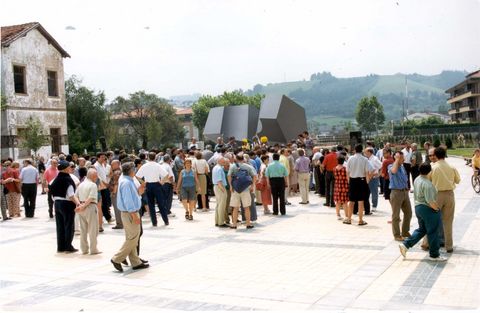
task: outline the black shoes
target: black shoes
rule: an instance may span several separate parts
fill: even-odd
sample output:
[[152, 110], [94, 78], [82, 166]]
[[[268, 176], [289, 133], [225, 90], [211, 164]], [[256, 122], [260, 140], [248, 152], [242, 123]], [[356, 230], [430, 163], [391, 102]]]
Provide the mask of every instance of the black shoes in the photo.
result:
[[144, 269], [149, 267], [149, 264], [147, 263], [143, 263], [142, 261], [142, 263], [136, 266], [132, 267], [133, 271], [134, 270]]
[[112, 227], [112, 229], [123, 229], [123, 227], [121, 226], [116, 226]]
[[119, 263], [117, 263], [112, 260], [111, 261], [112, 265], [113, 263], [114, 268], [120, 272], [123, 272], [123, 269], [121, 264]]
[[74, 253], [79, 251], [79, 250], [75, 248], [71, 248], [73, 249], [65, 250], [65, 253]]
[[[126, 266], [130, 265], [129, 264], [127, 260], [126, 259], [120, 263], [124, 264]], [[144, 264], [148, 263], [148, 260], [144, 260], [140, 258], [139, 258], [142, 263]]]
[[223, 228], [227, 228], [230, 226], [227, 224], [221, 224], [223, 225], [219, 225], [218, 227]]
[[254, 225], [247, 225], [246, 227], [247, 229], [251, 229], [254, 228]]

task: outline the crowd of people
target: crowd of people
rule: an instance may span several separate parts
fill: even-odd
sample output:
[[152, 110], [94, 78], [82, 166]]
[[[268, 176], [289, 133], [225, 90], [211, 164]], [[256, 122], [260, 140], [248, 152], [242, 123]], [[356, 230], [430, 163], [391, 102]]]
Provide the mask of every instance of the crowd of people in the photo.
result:
[[[341, 145], [326, 148], [316, 146], [306, 131], [287, 144], [269, 144], [267, 137], [238, 141], [232, 137], [225, 143], [220, 136], [215, 145], [208, 145], [201, 150], [194, 137], [188, 149], [140, 150], [137, 154], [119, 150], [97, 153], [94, 157], [62, 154], [54, 155], [46, 161], [41, 157], [35, 162], [26, 159], [21, 170], [18, 162], [7, 160], [2, 163], [1, 183], [2, 213], [3, 220], [20, 217], [20, 200], [23, 196], [26, 218], [34, 217], [37, 186], [41, 184], [42, 194], [47, 194], [49, 217], [56, 220], [57, 238], [57, 252], [70, 253], [79, 251], [72, 244], [75, 232], [80, 233], [80, 249], [82, 254], [98, 254], [97, 238], [107, 222], [115, 230], [123, 229], [126, 235], [124, 244], [110, 261], [120, 273], [129, 260], [133, 269], [147, 269], [149, 262], [140, 258], [140, 238], [143, 232], [142, 216], [148, 216], [153, 227], [158, 227], [157, 213], [166, 227], [175, 215], [171, 210], [175, 193], [185, 210], [185, 221], [192, 221], [197, 213], [210, 211], [210, 197], [215, 196], [214, 226], [222, 228], [238, 229], [243, 221], [246, 229], [254, 229], [257, 218], [257, 206], [262, 206], [264, 215], [286, 216], [290, 196], [300, 193], [300, 205], [309, 205], [312, 192], [325, 199], [324, 206], [335, 208], [336, 218], [348, 225], [354, 222], [354, 214], [358, 215], [357, 226], [368, 225], [365, 217], [377, 211], [379, 194], [391, 204], [391, 224], [393, 238], [399, 242], [402, 255], [425, 236], [422, 246], [436, 262], [446, 260], [438, 253], [441, 245], [450, 254], [453, 250], [452, 230], [455, 205], [454, 189], [460, 180], [457, 170], [445, 161], [446, 151], [443, 147], [432, 147], [428, 142], [424, 144], [425, 160], [417, 144], [405, 142], [397, 148], [386, 142], [380, 150], [371, 142], [354, 145], [351, 151]], [[412, 207], [409, 194], [414, 193], [415, 211], [420, 228], [410, 234]]]

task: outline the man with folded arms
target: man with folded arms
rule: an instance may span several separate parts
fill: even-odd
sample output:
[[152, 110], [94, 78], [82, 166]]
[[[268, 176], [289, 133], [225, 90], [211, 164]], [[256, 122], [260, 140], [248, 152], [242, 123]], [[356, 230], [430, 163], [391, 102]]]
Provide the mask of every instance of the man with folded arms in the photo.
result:
[[456, 186], [460, 181], [460, 177], [456, 168], [448, 164], [445, 160], [446, 154], [446, 149], [439, 147], [434, 149], [434, 154], [437, 160], [436, 162], [432, 164], [432, 170], [430, 176], [433, 184], [438, 192], [437, 201], [442, 217], [443, 229], [440, 227], [440, 233], [441, 239], [444, 237], [446, 253], [453, 253], [453, 223], [455, 208], [455, 199], [454, 190]]
[[[78, 187], [76, 194], [81, 204], [75, 210], [79, 218], [80, 230], [80, 248], [83, 254], [88, 254], [90, 250], [91, 255], [102, 253], [97, 248], [97, 238], [99, 230], [98, 223], [97, 203], [98, 199], [98, 190], [96, 182], [98, 178], [96, 169], [90, 168], [87, 173], [87, 177]], [[90, 242], [90, 246], [87, 240], [87, 234]]]
[[124, 262], [128, 255], [133, 270], [142, 269], [149, 267], [149, 263], [144, 263], [139, 257], [137, 251], [137, 247], [140, 234], [140, 216], [138, 211], [141, 206], [141, 199], [139, 194], [143, 193], [144, 189], [144, 185], [141, 186], [138, 191], [133, 180], [135, 176], [134, 165], [131, 161], [122, 165], [122, 170], [123, 176], [119, 183], [117, 194], [117, 204], [118, 208], [121, 212], [121, 216], [126, 236], [125, 237], [125, 241], [119, 251], [115, 254], [111, 260], [112, 265], [120, 272], [124, 272], [121, 263]]

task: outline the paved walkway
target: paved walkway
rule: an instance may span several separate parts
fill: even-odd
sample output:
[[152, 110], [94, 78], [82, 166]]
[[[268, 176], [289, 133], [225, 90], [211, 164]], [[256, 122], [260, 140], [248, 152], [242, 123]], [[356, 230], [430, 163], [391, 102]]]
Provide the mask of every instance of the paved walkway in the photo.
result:
[[[123, 273], [116, 272], [109, 261], [122, 243], [124, 235], [122, 230], [113, 230], [105, 224], [105, 232], [99, 235], [99, 247], [103, 255], [56, 254], [55, 223], [48, 218], [46, 196], [39, 195], [36, 216], [33, 220], [17, 219], [0, 224], [0, 249], [2, 253], [0, 271], [0, 310], [7, 310], [158, 310], [257, 310], [370, 309], [480, 309], [480, 269], [480, 196], [475, 194], [470, 185], [471, 170], [459, 159], [449, 158], [449, 162], [455, 165], [461, 173], [462, 182], [456, 191], [457, 210], [454, 223], [454, 239], [455, 251], [443, 265], [426, 261], [427, 254], [417, 247], [410, 250], [406, 261], [400, 256], [397, 242], [393, 241], [389, 219], [390, 205], [381, 198], [377, 213], [366, 218], [369, 224], [364, 227], [344, 225], [336, 219], [334, 209], [321, 206], [324, 201], [313, 194], [310, 206], [300, 206], [298, 197], [291, 198], [292, 206], [287, 206], [287, 217], [264, 216], [259, 207], [259, 219], [254, 230], [247, 230], [242, 226], [237, 230], [214, 228], [214, 211], [194, 214], [194, 221], [185, 221], [182, 210], [176, 200], [174, 211], [178, 216], [170, 220], [170, 226], [153, 228], [148, 220], [144, 220], [144, 234], [142, 238], [142, 257], [149, 260], [151, 265], [149, 269], [134, 272], [129, 268]], [[415, 217], [412, 221], [412, 231], [417, 225]], [[79, 247], [77, 235], [73, 245]]]

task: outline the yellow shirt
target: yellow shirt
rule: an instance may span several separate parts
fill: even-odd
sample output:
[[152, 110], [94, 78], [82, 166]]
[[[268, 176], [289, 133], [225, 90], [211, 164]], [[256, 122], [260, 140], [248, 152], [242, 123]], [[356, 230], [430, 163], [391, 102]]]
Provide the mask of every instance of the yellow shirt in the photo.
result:
[[473, 168], [477, 167], [475, 168], [480, 169], [480, 157], [477, 157], [475, 154], [472, 158], [472, 166]]
[[280, 155], [280, 158], [279, 162], [284, 165], [287, 170], [287, 176], [289, 175], [290, 171], [290, 167], [288, 158], [283, 155]]
[[455, 185], [460, 182], [460, 177], [458, 172], [456, 168], [451, 166], [444, 160], [440, 160], [432, 164], [432, 170], [429, 176], [433, 184], [438, 191], [450, 191], [455, 189]]

